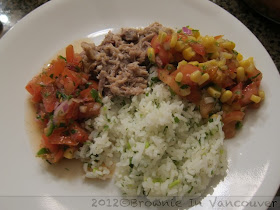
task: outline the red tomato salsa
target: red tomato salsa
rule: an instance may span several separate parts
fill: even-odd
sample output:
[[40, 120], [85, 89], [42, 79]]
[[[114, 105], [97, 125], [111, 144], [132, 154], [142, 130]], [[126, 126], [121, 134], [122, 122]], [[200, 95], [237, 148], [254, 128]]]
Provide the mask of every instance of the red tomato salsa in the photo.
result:
[[42, 137], [41, 148], [36, 155], [43, 158], [51, 163], [55, 163], [64, 158], [72, 159], [74, 153], [88, 138], [89, 133], [84, 127], [84, 121], [95, 116], [98, 116], [101, 105], [101, 97], [97, 90], [98, 86], [98, 83], [90, 78], [90, 75], [83, 72], [83, 66], [79, 54], [75, 54], [72, 44], [66, 48], [66, 57], [59, 56], [49, 64], [49, 66], [36, 76], [27, 84], [25, 88], [32, 96], [31, 100], [35, 104], [37, 116], [37, 122], [41, 125], [43, 132]]
[[260, 86], [262, 78], [262, 74], [255, 66], [252, 57], [244, 61], [242, 55], [234, 50], [236, 44], [228, 40], [224, 39], [222, 35], [216, 36], [201, 36], [198, 30], [195, 30], [188, 27], [184, 27], [176, 32], [167, 32], [161, 31], [152, 38], [151, 47], [147, 49], [147, 55], [151, 63], [155, 64], [158, 68], [158, 78], [169, 86], [175, 93], [183, 98], [195, 103], [198, 107], [203, 118], [213, 117], [215, 113], [223, 111], [222, 120], [224, 124], [223, 129], [226, 138], [231, 138], [235, 136], [236, 130], [240, 128], [247, 108], [258, 108], [264, 99], [264, 91], [260, 90]]

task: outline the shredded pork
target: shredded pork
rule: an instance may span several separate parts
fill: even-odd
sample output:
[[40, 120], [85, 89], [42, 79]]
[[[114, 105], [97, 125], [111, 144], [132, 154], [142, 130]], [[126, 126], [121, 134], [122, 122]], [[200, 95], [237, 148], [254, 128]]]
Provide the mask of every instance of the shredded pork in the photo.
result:
[[147, 86], [148, 72], [147, 67], [148, 60], [146, 51], [149, 46], [152, 39], [158, 32], [159, 30], [168, 31], [172, 29], [164, 28], [160, 23], [154, 23], [143, 29], [127, 28], [123, 28], [120, 33], [114, 34], [110, 31], [106, 36], [102, 43], [98, 46], [92, 43], [83, 42], [82, 47], [84, 51], [81, 53], [85, 72], [90, 74], [99, 81], [99, 85], [98, 89], [101, 94], [112, 96], [125, 96], [127, 97], [140, 94], [144, 92], [144, 90]]

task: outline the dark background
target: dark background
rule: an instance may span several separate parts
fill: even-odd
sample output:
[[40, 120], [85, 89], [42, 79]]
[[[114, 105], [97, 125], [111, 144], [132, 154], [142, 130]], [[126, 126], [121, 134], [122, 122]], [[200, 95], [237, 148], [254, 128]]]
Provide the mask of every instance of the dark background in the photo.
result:
[[[226, 10], [233, 15], [238, 19], [246, 26], [250, 29], [261, 42], [268, 52], [272, 58], [279, 72], [280, 70], [280, 25], [272, 21], [267, 19], [252, 9], [242, 0], [210, 0], [214, 3], [218, 5]], [[9, 18], [9, 22], [5, 23], [2, 26], [0, 23], [0, 38], [8, 30], [19, 20], [37, 7], [48, 1], [49, 0], [0, 0], [0, 16], [4, 14]], [[280, 191], [279, 189], [276, 195], [280, 197]]]

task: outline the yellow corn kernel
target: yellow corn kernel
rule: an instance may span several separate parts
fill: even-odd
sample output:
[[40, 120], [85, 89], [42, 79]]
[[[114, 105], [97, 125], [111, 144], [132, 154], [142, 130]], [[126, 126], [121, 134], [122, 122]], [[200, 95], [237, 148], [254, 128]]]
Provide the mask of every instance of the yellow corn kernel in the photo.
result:
[[196, 39], [197, 38], [201, 35], [200, 34], [199, 30], [192, 30], [193, 35]]
[[222, 51], [221, 56], [228, 60], [231, 59], [232, 59], [233, 55], [229, 53], [225, 52], [223, 52]]
[[210, 77], [208, 73], [206, 73], [202, 75], [200, 81], [199, 80], [198, 84], [201, 85], [207, 81], [207, 79], [208, 81]]
[[257, 96], [253, 94], [250, 98], [250, 100], [256, 103], [259, 103], [261, 101], [261, 97]]
[[178, 70], [180, 67], [180, 66], [188, 64], [187, 61], [183, 60], [179, 62], [177, 68]]
[[196, 41], [198, 40], [193, 36], [188, 36], [188, 40], [191, 41], [197, 42]]
[[187, 60], [190, 60], [194, 55], [195, 57], [195, 52], [193, 51], [191, 47], [186, 48], [188, 49], [183, 50], [182, 55], [183, 53], [183, 57]]
[[232, 50], [235, 48], [235, 43], [231, 41], [226, 41], [222, 43], [221, 42], [221, 46], [225, 48], [225, 49]]
[[190, 78], [193, 82], [197, 83], [201, 80], [201, 76], [202, 76], [200, 71], [198, 70], [194, 72], [190, 75]]
[[224, 103], [231, 99], [232, 95], [233, 95], [232, 92], [233, 91], [227, 90], [221, 95], [220, 101], [223, 103]]
[[265, 98], [265, 92], [263, 90], [259, 90], [259, 94], [258, 92], [259, 98], [260, 96], [263, 101]]
[[64, 153], [63, 156], [68, 159], [72, 159], [74, 155], [74, 148], [67, 148]]
[[189, 88], [183, 89], [180, 88], [179, 90], [179, 94], [182, 96], [186, 96], [190, 94], [191, 92], [190, 86]]
[[218, 66], [221, 66], [219, 67], [226, 65], [226, 60], [227, 59], [223, 58], [218, 62]]
[[217, 114], [212, 114], [210, 118], [213, 119], [217, 119], [219, 115]]
[[207, 36], [207, 35], [204, 37], [202, 37], [202, 45], [206, 46], [204, 47], [207, 48], [212, 48], [213, 45], [215, 45], [215, 40], [213, 36]]
[[245, 72], [250, 73], [252, 73], [255, 67], [254, 64], [253, 57], [251, 57], [246, 60], [239, 61], [240, 66], [244, 68]]
[[224, 70], [228, 70], [228, 66], [226, 65], [224, 65], [220, 67], [222, 69], [220, 70], [226, 71]]
[[251, 72], [252, 74], [255, 68], [254, 64], [251, 64], [250, 66], [245, 69], [245, 72], [250, 74]]
[[177, 41], [175, 46], [175, 50], [179, 52], [182, 52], [186, 46], [184, 42], [182, 41]]
[[188, 63], [195, 66], [199, 65], [199, 62], [197, 61], [192, 61]]
[[171, 37], [170, 46], [172, 48], [174, 48], [176, 46], [177, 38], [177, 33], [173, 33]]
[[219, 57], [220, 55], [218, 51], [215, 51], [215, 52], [211, 54], [210, 58], [213, 59], [215, 59]]
[[177, 74], [175, 78], [176, 83], [177, 82], [181, 82], [183, 78], [183, 74], [181, 72], [177, 73]]
[[237, 70], [237, 76], [236, 74], [237, 78], [237, 81], [240, 82], [244, 81], [245, 79], [245, 71], [243, 67], [238, 67]]
[[155, 61], [155, 52], [153, 48], [152, 47], [148, 47], [150, 48], [147, 48], [147, 55], [150, 62], [154, 63]]
[[166, 32], [162, 31], [159, 31], [158, 39], [160, 43], [163, 43], [165, 40], [167, 36]]
[[212, 96], [214, 98], [220, 98], [221, 94], [221, 92], [217, 90], [213, 87], [208, 87], [207, 91], [211, 97]]
[[242, 61], [243, 59], [243, 55], [240, 53], [239, 52], [236, 58], [238, 61]]

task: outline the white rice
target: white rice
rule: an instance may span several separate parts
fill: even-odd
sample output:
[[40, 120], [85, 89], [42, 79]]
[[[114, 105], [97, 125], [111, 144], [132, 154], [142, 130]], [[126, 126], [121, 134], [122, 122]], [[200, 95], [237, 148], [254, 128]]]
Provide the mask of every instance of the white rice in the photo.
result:
[[145, 195], [149, 197], [174, 196], [193, 196], [200, 195], [203, 190], [205, 190], [212, 177], [216, 175], [224, 175], [227, 166], [226, 157], [223, 146], [224, 134], [222, 130], [221, 116], [219, 116], [211, 122], [202, 123], [201, 117], [194, 104], [183, 101], [178, 96], [173, 96], [165, 84], [157, 84], [146, 89], [146, 94], [135, 96], [130, 100], [126, 99], [115, 99], [112, 101], [107, 97], [103, 99], [104, 106], [102, 107], [101, 114], [96, 118], [86, 122], [88, 129], [92, 131], [90, 135], [90, 140], [76, 153], [77, 157], [83, 160], [84, 164], [85, 176], [89, 178], [95, 178], [106, 179], [115, 175], [115, 183], [121, 190], [124, 194], [133, 196], [138, 195]]

